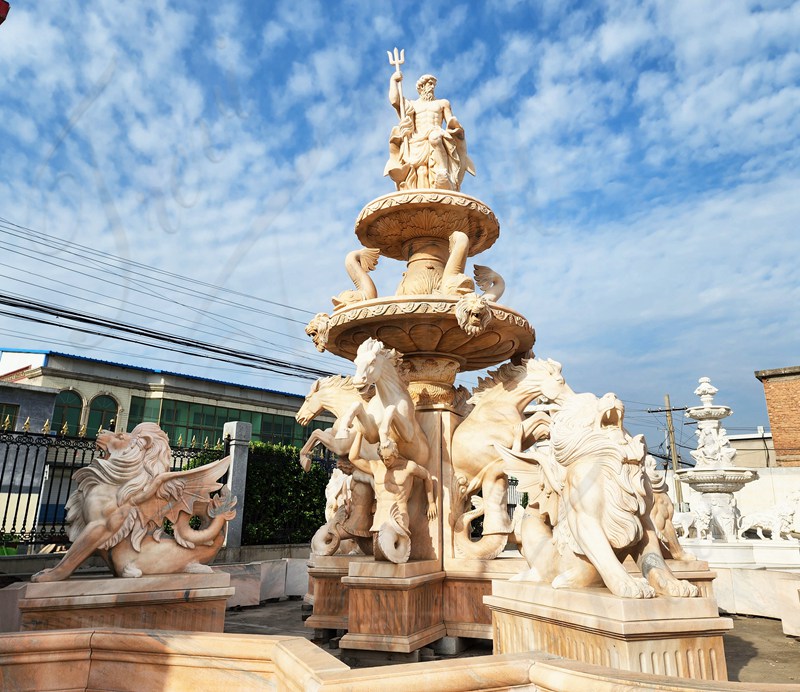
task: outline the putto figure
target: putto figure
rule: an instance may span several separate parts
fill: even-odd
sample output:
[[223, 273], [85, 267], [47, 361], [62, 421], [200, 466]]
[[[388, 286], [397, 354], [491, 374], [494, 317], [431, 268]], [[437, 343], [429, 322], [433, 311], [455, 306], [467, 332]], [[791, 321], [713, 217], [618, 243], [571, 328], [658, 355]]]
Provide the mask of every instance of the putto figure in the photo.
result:
[[[390, 63], [397, 68], [390, 79], [389, 100], [399, 115], [400, 121], [392, 130], [390, 137], [390, 156], [384, 172], [395, 182], [398, 190], [434, 188], [459, 191], [466, 171], [475, 176], [474, 166], [468, 155], [463, 127], [453, 115], [449, 100], [435, 98], [434, 88], [438, 80], [428, 73], [420, 77], [416, 85], [420, 97], [415, 100], [405, 99], [402, 94], [403, 75], [399, 68], [404, 58], [395, 50], [394, 57], [389, 53]], [[446, 129], [441, 127], [444, 120]]]

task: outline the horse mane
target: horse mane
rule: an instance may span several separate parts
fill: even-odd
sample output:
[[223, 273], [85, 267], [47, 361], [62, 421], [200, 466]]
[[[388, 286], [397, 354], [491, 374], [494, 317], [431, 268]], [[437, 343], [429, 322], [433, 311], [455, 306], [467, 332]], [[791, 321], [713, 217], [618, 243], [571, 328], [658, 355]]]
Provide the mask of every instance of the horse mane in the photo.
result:
[[311, 391], [317, 391], [324, 388], [333, 387], [343, 389], [354, 389], [351, 376], [335, 375], [331, 375], [317, 380]]
[[520, 365], [516, 365], [510, 362], [505, 363], [495, 370], [487, 372], [487, 376], [483, 378], [479, 378], [477, 386], [473, 390], [472, 395], [468, 401], [469, 404], [475, 405], [480, 402], [487, 392], [499, 386], [510, 383], [517, 383], [526, 377], [528, 373], [526, 365], [527, 361], [525, 359]]
[[359, 348], [359, 352], [363, 347], [375, 354], [380, 354], [389, 359], [394, 367], [398, 370], [404, 355], [395, 349], [386, 347], [380, 340], [370, 337], [363, 342]]
[[335, 389], [357, 393], [362, 399], [369, 400], [375, 395], [375, 388], [371, 386], [368, 392], [361, 392], [354, 386], [350, 375], [332, 375], [316, 380], [307, 397], [326, 389]]

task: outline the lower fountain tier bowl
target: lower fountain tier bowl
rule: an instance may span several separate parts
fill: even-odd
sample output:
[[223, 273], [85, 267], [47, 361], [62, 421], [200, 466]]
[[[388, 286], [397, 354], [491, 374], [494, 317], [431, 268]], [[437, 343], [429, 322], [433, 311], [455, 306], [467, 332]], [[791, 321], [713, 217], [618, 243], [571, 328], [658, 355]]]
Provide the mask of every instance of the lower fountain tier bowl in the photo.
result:
[[507, 307], [491, 304], [492, 318], [480, 334], [469, 335], [459, 327], [455, 312], [457, 300], [449, 297], [416, 295], [381, 298], [355, 303], [334, 312], [330, 319], [327, 350], [350, 360], [354, 359], [358, 348], [366, 339], [372, 337], [408, 356], [419, 354], [449, 357], [459, 362], [461, 371], [480, 370], [503, 362], [515, 356], [525, 355], [535, 343], [535, 333], [532, 326], [523, 316]]

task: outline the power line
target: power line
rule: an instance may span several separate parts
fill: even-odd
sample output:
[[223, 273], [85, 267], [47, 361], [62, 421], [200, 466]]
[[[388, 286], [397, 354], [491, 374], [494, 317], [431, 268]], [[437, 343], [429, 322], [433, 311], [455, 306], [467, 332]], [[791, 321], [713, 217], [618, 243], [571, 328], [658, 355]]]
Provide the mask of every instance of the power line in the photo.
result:
[[[14, 228], [24, 233], [24, 238], [32, 236], [37, 240], [44, 238], [54, 243], [62, 245], [60, 249], [71, 254], [77, 254], [66, 248], [71, 246], [79, 249], [85, 253], [106, 258], [121, 264], [126, 264], [140, 268], [150, 272], [186, 282], [192, 284], [261, 302], [312, 315], [316, 314], [313, 311], [266, 299], [257, 297], [214, 284], [195, 279], [164, 270], [157, 269], [136, 261], [123, 258], [76, 243], [69, 243], [57, 237], [15, 223], [0, 216], [0, 227], [5, 227], [12, 235], [21, 236], [14, 233]], [[81, 253], [80, 257], [86, 257]]]
[[[306, 378], [312, 378], [330, 375], [334, 373], [298, 364], [227, 348], [192, 339], [172, 335], [154, 330], [60, 308], [56, 308], [28, 299], [19, 299], [0, 292], [0, 304], [37, 313], [105, 329], [110, 332], [100, 332], [74, 326], [67, 326], [54, 321], [8, 311], [0, 310], [0, 314], [16, 318], [75, 330], [96, 335], [107, 336], [125, 341], [142, 344], [139, 340], [121, 336], [113, 332], [121, 332], [142, 337], [152, 341], [168, 343], [188, 348], [201, 353], [191, 353], [178, 349], [178, 351], [187, 355], [201, 355], [226, 362], [234, 362], [239, 365], [280, 372]], [[170, 350], [177, 350], [170, 347], [158, 346]]]

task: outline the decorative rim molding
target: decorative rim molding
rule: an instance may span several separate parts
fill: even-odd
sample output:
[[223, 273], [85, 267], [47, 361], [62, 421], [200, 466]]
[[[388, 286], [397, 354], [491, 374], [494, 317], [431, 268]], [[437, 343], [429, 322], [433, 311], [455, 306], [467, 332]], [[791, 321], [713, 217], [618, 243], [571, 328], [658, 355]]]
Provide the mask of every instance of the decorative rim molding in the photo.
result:
[[[455, 306], [458, 300], [450, 297], [428, 295], [424, 296], [395, 296], [371, 300], [348, 305], [343, 309], [335, 311], [330, 318], [329, 326], [331, 330], [357, 320], [361, 320], [388, 315], [433, 314], [455, 314]], [[526, 318], [510, 308], [490, 303], [494, 320], [500, 320], [528, 330], [534, 335], [533, 328]]]
[[469, 335], [460, 328], [455, 313], [456, 299], [452, 297], [426, 295], [422, 296], [391, 296], [349, 305], [331, 315], [329, 336], [326, 349], [332, 353], [352, 360], [359, 344], [368, 337], [378, 338], [386, 344], [409, 356], [426, 354], [435, 357], [446, 357], [460, 362], [462, 371], [475, 370], [493, 366], [529, 350], [535, 341], [535, 331], [524, 317], [507, 307], [491, 304], [493, 317], [484, 331], [476, 335]]

